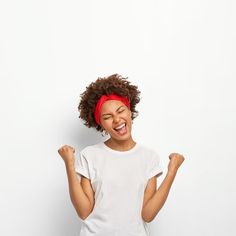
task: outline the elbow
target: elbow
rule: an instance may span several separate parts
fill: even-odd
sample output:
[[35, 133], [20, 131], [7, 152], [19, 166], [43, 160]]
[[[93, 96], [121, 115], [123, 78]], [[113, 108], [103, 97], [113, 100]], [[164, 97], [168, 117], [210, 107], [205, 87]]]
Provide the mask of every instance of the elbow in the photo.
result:
[[152, 218], [148, 218], [142, 217], [143, 221], [146, 221], [144, 222], [148, 223], [152, 222], [153, 219]]
[[75, 211], [76, 209], [77, 214], [81, 220], [84, 220], [92, 213], [93, 209], [92, 207], [82, 208], [82, 209], [78, 207], [77, 208], [74, 204]]
[[86, 216], [79, 216], [81, 220], [85, 221], [84, 220], [88, 217]]
[[155, 218], [160, 210], [160, 209], [157, 211], [155, 211], [145, 208], [142, 210], [142, 217], [143, 221], [147, 222], [148, 223], [152, 222]]
[[154, 217], [150, 217], [152, 216], [146, 214], [142, 214], [142, 218], [144, 222], [145, 221], [147, 223], [148, 223], [152, 222], [153, 218]]
[[82, 213], [77, 210], [76, 211], [78, 215], [81, 220], [86, 220], [86, 218], [92, 213], [90, 212], [86, 213]]
[[156, 213], [154, 212], [149, 211], [151, 210], [148, 211], [147, 209], [143, 209], [142, 213], [142, 217], [143, 221], [146, 221], [144, 222], [148, 223], [152, 222], [155, 218], [157, 214], [157, 211]]

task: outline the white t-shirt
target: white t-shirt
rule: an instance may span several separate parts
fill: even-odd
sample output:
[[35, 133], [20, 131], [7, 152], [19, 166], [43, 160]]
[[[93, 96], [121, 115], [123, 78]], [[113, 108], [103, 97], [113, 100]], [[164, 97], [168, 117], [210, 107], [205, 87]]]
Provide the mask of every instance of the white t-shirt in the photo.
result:
[[143, 220], [141, 215], [144, 193], [148, 180], [152, 177], [163, 173], [159, 155], [153, 150], [137, 143], [134, 147], [127, 151], [117, 151], [107, 146], [103, 141], [96, 144], [85, 147], [80, 153], [79, 158], [76, 158], [75, 169], [78, 175], [82, 175], [91, 180], [92, 187], [95, 193], [95, 204], [93, 210], [85, 220], [81, 220], [82, 224], [79, 236], [145, 236], [149, 235], [148, 223]]

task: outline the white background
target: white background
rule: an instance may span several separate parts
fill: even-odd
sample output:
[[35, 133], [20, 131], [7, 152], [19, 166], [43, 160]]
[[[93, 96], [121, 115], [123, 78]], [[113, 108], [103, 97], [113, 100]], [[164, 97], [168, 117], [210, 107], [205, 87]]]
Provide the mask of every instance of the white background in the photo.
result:
[[137, 108], [140, 114], [133, 122], [133, 136], [136, 141], [154, 148], [160, 155], [165, 172], [157, 181], [159, 186], [167, 171], [168, 155], [172, 152], [179, 152], [185, 156], [185, 161], [179, 169], [165, 205], [150, 224], [151, 236], [232, 236], [236, 235], [235, 223], [236, 213], [236, 177], [235, 164], [236, 117], [235, 68], [236, 62], [235, 1], [230, 0], [128, 1], [103, 1], [55, 1], [9, 0], [0, 2], [0, 100], [1, 120], [0, 124], [1, 152], [0, 179], [0, 236], [78, 236], [80, 221], [70, 201], [64, 164], [57, 151], [63, 144], [74, 146], [77, 152], [87, 145], [101, 141], [102, 136], [94, 130], [86, 128], [78, 117], [77, 107], [80, 93], [84, 91], [87, 85], [97, 78], [117, 73], [127, 78], [141, 90], [141, 101]]

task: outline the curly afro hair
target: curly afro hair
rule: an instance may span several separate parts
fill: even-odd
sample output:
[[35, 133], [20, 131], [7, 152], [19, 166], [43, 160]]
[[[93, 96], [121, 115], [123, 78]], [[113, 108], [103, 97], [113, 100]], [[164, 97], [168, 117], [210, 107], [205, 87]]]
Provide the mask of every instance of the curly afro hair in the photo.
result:
[[135, 110], [136, 104], [140, 103], [140, 92], [137, 86], [131, 85], [129, 81], [125, 78], [118, 74], [114, 74], [107, 77], [102, 77], [104, 78], [99, 77], [95, 82], [92, 82], [80, 96], [81, 99], [78, 106], [78, 109], [80, 113], [79, 118], [85, 121], [84, 125], [90, 128], [91, 127], [95, 128], [98, 131], [102, 132], [103, 128], [97, 124], [94, 117], [94, 113], [96, 105], [98, 101], [102, 95], [108, 95], [112, 93], [115, 93], [121, 96], [127, 97], [130, 102], [130, 109], [132, 114], [131, 118], [132, 120], [138, 116], [138, 111]]

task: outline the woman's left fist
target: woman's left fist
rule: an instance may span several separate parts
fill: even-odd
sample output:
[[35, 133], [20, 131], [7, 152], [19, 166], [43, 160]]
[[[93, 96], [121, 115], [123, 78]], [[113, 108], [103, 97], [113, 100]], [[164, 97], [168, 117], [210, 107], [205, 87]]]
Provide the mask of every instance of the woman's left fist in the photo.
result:
[[170, 162], [169, 160], [168, 170], [171, 171], [177, 171], [178, 169], [185, 159], [184, 156], [178, 153], [171, 153], [169, 156]]

